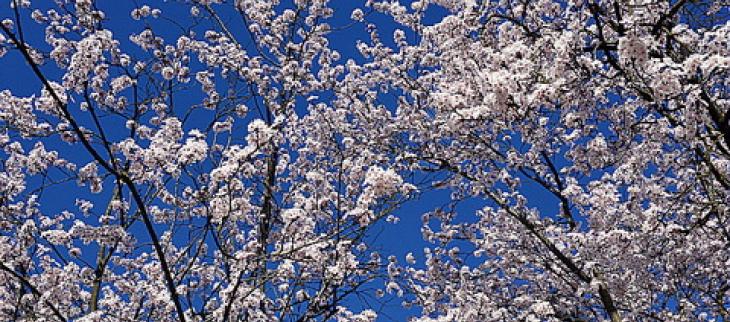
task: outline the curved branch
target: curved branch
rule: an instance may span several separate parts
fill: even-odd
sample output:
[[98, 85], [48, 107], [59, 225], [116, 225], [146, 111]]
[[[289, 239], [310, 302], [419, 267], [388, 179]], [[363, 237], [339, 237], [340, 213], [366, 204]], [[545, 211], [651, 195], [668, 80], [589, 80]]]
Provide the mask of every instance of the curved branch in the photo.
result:
[[[41, 298], [42, 296], [41, 292], [34, 286], [25, 278], [10, 268], [5, 265], [4, 263], [0, 262], [0, 270], [5, 271], [20, 281], [24, 285], [29, 288], [36, 297]], [[44, 304], [48, 306], [52, 311], [56, 317], [63, 321], [68, 321], [54, 305], [47, 300], [43, 300]]]

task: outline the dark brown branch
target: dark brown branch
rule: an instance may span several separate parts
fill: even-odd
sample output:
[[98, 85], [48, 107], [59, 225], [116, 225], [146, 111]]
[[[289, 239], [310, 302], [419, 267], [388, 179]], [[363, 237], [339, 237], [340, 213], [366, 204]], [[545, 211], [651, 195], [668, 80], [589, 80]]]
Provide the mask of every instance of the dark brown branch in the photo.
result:
[[561, 179], [558, 171], [556, 167], [549, 157], [545, 151], [541, 152], [541, 153], [547, 164], [553, 176], [559, 192], [555, 194], [560, 201], [563, 214], [563, 216], [568, 222], [572, 230], [577, 226], [575, 218], [571, 215], [569, 200], [563, 195], [563, 191], [565, 187]]
[[[41, 298], [42, 295], [40, 291], [34, 286], [24, 277], [5, 265], [4, 263], [0, 262], [0, 269], [8, 273], [17, 279], [31, 291], [36, 297]], [[44, 304], [48, 306], [52, 311], [56, 317], [62, 321], [68, 321], [55, 306], [47, 300], [44, 300]]]

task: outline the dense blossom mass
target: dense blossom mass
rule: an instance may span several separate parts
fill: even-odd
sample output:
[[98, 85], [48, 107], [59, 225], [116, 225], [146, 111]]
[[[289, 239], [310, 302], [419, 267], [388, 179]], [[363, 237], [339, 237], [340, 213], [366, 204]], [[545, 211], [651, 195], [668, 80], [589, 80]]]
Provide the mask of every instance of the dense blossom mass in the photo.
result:
[[[730, 321], [730, 11], [725, 0], [383, 0], [351, 1], [305, 0], [204, 0], [170, 1], [12, 0], [0, 10], [0, 64], [23, 76], [1, 80], [0, 94], [0, 321], [377, 321], [404, 315], [415, 321]], [[422, 215], [422, 243], [400, 238], [408, 254], [391, 252], [376, 236], [424, 197], [444, 199]], [[372, 303], [402, 303], [401, 314]]]

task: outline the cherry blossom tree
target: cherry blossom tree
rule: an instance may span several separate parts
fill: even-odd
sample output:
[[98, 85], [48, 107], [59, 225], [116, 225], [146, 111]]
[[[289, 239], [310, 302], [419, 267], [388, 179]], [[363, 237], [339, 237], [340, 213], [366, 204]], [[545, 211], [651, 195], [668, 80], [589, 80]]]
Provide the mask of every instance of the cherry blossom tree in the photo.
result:
[[240, 321], [304, 321], [336, 319], [371, 322], [376, 316], [373, 310], [352, 311], [341, 303], [381, 273], [379, 256], [364, 242], [368, 228], [411, 194], [414, 187], [400, 178], [397, 169], [334, 135], [331, 122], [315, 123], [307, 116], [329, 113], [319, 95], [329, 95], [344, 71], [339, 53], [328, 45], [333, 11], [326, 1], [190, 1], [153, 6], [132, 3], [129, 12], [103, 12], [104, 3], [87, 0], [50, 2], [13, 0], [1, 27], [0, 45], [4, 59], [25, 64], [41, 86], [31, 96], [21, 96], [6, 88], [0, 94], [0, 145], [3, 149], [0, 190], [0, 321]]
[[[726, 1], [514, 1], [372, 1], [371, 8], [390, 16], [401, 27], [391, 34], [371, 23], [371, 39], [357, 46], [368, 62], [350, 65], [332, 108], [350, 115], [342, 134], [395, 159], [415, 174], [433, 173], [433, 187], [451, 192], [451, 203], [423, 215], [422, 235], [433, 246], [405, 257], [405, 262], [390, 258], [388, 291], [404, 293], [405, 304], [420, 307], [419, 321], [718, 321], [730, 318], [730, 215], [728, 207], [730, 182], [730, 104], [727, 78], [730, 65], [730, 25]], [[459, 204], [481, 202], [484, 208], [471, 214], [459, 210]], [[448, 11], [437, 23], [428, 23], [435, 6]], [[352, 17], [363, 19], [359, 10]]]
[[[19, 321], [376, 321], [379, 312], [355, 304], [362, 293], [394, 298], [415, 309], [415, 321], [718, 321], [730, 319], [730, 106], [728, 86], [730, 24], [724, 0], [617, 1], [599, 0], [472, 0], [364, 1], [345, 13], [328, 0], [200, 0], [127, 4], [124, 10], [104, 10], [105, 2], [11, 0], [0, 22], [0, 61], [22, 64], [36, 88], [0, 88], [0, 320]], [[369, 230], [383, 221], [397, 221], [398, 210], [431, 192], [445, 192], [444, 206], [423, 214], [422, 236], [433, 246], [406, 254], [380, 254]], [[336, 36], [349, 41], [346, 47], [359, 53], [346, 56], [331, 43]], [[355, 39], [349, 30], [363, 29], [370, 38]], [[463, 204], [481, 205], [477, 212], [463, 211]]]

